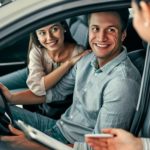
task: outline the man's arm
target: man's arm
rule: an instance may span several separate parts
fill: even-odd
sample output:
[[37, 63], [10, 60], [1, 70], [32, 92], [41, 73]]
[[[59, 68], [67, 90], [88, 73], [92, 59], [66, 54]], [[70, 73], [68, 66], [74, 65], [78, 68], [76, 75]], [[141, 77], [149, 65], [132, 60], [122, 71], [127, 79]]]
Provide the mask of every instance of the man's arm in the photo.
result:
[[69, 73], [64, 76], [60, 81], [60, 82], [57, 83], [56, 86], [55, 86], [47, 91], [46, 98], [46, 102], [48, 103], [54, 101], [60, 100], [64, 100], [66, 96], [72, 93], [73, 93], [74, 88], [75, 84], [76, 72], [76, 64], [69, 72]]
[[99, 133], [102, 128], [122, 128], [128, 130], [130, 129], [130, 126], [136, 109], [138, 98], [140, 88], [140, 84], [134, 80], [125, 78], [121, 78], [117, 77], [117, 78], [111, 80], [107, 85], [104, 90], [103, 95], [103, 104], [99, 112], [98, 119], [97, 117], [97, 122], [95, 127], [94, 132]]

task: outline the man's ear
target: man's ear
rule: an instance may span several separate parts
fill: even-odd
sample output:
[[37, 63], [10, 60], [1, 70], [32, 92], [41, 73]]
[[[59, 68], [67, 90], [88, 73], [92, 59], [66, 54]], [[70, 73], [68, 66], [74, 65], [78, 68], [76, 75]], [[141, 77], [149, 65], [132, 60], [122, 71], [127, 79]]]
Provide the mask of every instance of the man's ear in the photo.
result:
[[127, 35], [127, 32], [125, 31], [122, 32], [121, 41], [123, 42], [125, 39]]

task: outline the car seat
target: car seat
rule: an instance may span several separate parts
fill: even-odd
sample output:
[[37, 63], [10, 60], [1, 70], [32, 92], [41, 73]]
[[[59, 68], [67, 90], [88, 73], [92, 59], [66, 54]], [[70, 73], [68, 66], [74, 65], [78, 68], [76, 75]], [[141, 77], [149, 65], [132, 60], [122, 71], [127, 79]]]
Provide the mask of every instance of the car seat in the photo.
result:
[[90, 47], [88, 45], [88, 19], [87, 15], [80, 15], [82, 16], [78, 16], [71, 18], [70, 18], [66, 20], [68, 25], [70, 29], [70, 31], [73, 37], [77, 43], [84, 46], [84, 48], [88, 49], [86, 48]]
[[145, 58], [146, 52], [147, 51], [143, 49], [139, 49], [139, 50], [132, 51], [128, 53], [128, 55], [134, 65], [136, 66], [140, 73], [142, 75], [144, 67]]

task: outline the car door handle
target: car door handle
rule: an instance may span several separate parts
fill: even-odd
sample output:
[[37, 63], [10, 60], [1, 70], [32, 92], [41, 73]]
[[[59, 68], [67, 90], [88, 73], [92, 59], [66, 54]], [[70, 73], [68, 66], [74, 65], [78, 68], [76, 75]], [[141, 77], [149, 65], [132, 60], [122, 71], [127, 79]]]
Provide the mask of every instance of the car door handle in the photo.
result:
[[27, 63], [24, 61], [20, 61], [18, 62], [12, 62], [0, 63], [0, 66], [10, 66], [19, 65], [23, 65]]

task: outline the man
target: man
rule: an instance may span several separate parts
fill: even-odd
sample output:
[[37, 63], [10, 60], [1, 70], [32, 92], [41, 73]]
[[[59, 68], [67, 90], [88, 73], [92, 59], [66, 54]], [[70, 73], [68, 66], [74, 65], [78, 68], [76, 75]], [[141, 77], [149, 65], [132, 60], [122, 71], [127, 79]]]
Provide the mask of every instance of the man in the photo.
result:
[[[116, 135], [112, 138], [105, 139], [99, 138], [86, 138], [86, 142], [95, 150], [150, 150], [150, 117], [149, 119], [150, 113], [150, 104], [149, 102], [147, 113], [144, 122], [142, 122], [143, 126], [142, 124], [141, 134], [144, 137], [136, 137], [132, 134], [121, 129], [113, 129], [115, 128], [103, 129], [102, 131], [109, 134]], [[138, 7], [135, 1], [132, 1], [132, 7], [134, 11], [133, 24], [135, 29], [142, 39], [149, 43], [150, 41], [150, 2], [141, 1]]]
[[[92, 13], [89, 17], [89, 42], [93, 53], [90, 54], [82, 58], [64, 78], [54, 87], [47, 91], [46, 101], [47, 103], [55, 100], [63, 100], [69, 94], [73, 93], [73, 103], [61, 117], [61, 119], [57, 121], [39, 115], [21, 111], [17, 109], [12, 108], [12, 112], [15, 119], [20, 119], [51, 136], [67, 144], [75, 144], [74, 149], [88, 149], [88, 147], [84, 142], [84, 135], [88, 133], [98, 133], [102, 128], [111, 127], [117, 127], [129, 130], [133, 115], [136, 107], [141, 79], [140, 74], [127, 56], [126, 48], [121, 45], [126, 36], [126, 29], [128, 18], [128, 10], [122, 10], [120, 11], [112, 11]], [[13, 98], [14, 102], [15, 96], [17, 100], [17, 93]]]

